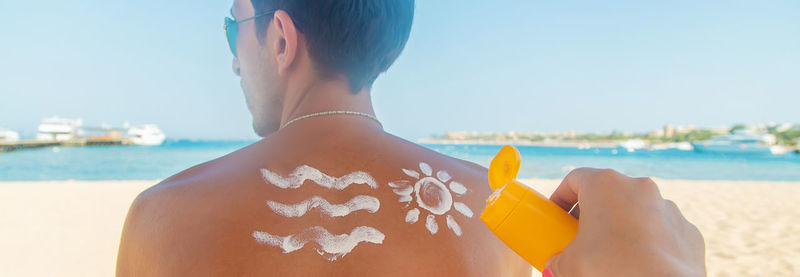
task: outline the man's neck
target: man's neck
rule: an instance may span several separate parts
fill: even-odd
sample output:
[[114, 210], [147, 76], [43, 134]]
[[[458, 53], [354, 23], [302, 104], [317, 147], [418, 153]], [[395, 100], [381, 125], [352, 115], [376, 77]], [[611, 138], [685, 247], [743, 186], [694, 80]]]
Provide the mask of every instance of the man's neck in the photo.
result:
[[363, 89], [357, 93], [351, 92], [347, 81], [337, 80], [330, 80], [313, 83], [297, 89], [288, 94], [284, 104], [283, 113], [281, 117], [281, 126], [293, 119], [306, 115], [323, 112], [336, 111], [347, 111], [363, 113], [374, 116], [375, 115], [371, 100], [369, 89]]

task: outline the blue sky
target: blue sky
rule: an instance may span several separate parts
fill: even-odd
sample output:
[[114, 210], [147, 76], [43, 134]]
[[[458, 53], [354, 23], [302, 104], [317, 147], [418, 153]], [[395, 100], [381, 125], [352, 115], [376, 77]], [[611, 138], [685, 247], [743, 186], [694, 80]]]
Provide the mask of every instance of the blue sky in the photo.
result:
[[[491, 1], [419, 0], [412, 34], [403, 56], [374, 84], [373, 95], [376, 111], [388, 131], [412, 140], [451, 130], [474, 131], [612, 131], [647, 131], [667, 123], [712, 126], [775, 121], [800, 123], [800, 1]], [[6, 27], [0, 29], [0, 126], [31, 136], [42, 116], [82, 117], [87, 124], [157, 123], [170, 137], [212, 139], [255, 138], [237, 79], [231, 72], [231, 59], [221, 27], [232, 2], [226, 1], [87, 0], [79, 1], [0, 1]]]

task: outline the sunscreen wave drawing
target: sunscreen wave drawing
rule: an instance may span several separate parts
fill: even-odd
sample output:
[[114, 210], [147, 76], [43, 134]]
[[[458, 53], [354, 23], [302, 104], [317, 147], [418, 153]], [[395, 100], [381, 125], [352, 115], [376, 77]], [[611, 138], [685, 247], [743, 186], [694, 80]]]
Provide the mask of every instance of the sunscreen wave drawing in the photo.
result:
[[401, 169], [406, 175], [416, 180], [416, 182], [405, 180], [390, 182], [389, 186], [393, 188], [393, 192], [399, 196], [398, 202], [406, 203], [405, 208], [410, 208], [406, 214], [405, 221], [411, 225], [417, 222], [421, 213], [420, 208], [429, 212], [425, 217], [425, 227], [432, 234], [438, 233], [439, 227], [436, 216], [444, 216], [446, 220], [446, 225], [456, 236], [462, 236], [461, 228], [452, 215], [447, 213], [453, 209], [468, 218], [473, 217], [473, 212], [465, 203], [456, 201], [454, 197], [462, 197], [468, 190], [464, 185], [453, 180], [449, 173], [444, 170], [437, 171], [434, 177], [432, 166], [421, 161], [419, 165], [420, 171], [408, 169]]
[[316, 226], [306, 229], [295, 235], [282, 236], [278, 236], [259, 231], [254, 231], [252, 235], [259, 243], [281, 248], [284, 253], [290, 253], [302, 248], [309, 242], [315, 242], [321, 247], [315, 250], [330, 261], [334, 261], [344, 256], [352, 251], [359, 243], [366, 242], [377, 244], [381, 244], [386, 236], [376, 229], [368, 226], [360, 226], [355, 228], [348, 234], [334, 235], [324, 228], [319, 226]]
[[357, 171], [338, 178], [327, 175], [316, 169], [307, 165], [303, 165], [298, 167], [286, 177], [281, 177], [280, 175], [266, 169], [261, 169], [262, 176], [265, 181], [274, 185], [277, 187], [285, 189], [289, 188], [294, 189], [301, 187], [305, 181], [310, 180], [323, 187], [330, 189], [342, 190], [353, 184], [365, 184], [374, 189], [378, 187], [377, 183], [372, 176], [365, 172]]
[[[359, 244], [367, 242], [375, 244], [382, 244], [385, 237], [383, 233], [375, 228], [367, 226], [359, 226], [355, 228], [348, 234], [333, 235], [322, 226], [313, 226], [297, 233], [284, 236], [275, 235], [262, 231], [253, 231], [251, 235], [258, 243], [275, 247], [281, 248], [285, 254], [293, 252], [302, 248], [308, 243], [312, 242], [318, 245], [315, 249], [317, 253], [324, 257], [329, 261], [335, 261], [351, 252]], [[379, 186], [372, 176], [365, 172], [357, 171], [337, 178], [328, 175], [312, 167], [302, 164], [286, 177], [266, 169], [261, 169], [262, 176], [265, 181], [281, 189], [296, 189], [301, 187], [305, 182], [310, 180], [320, 186], [328, 189], [343, 190], [354, 184], [365, 184], [374, 190]], [[358, 195], [345, 203], [333, 204], [318, 195], [294, 204], [286, 204], [270, 200], [265, 203], [275, 214], [290, 218], [295, 218], [304, 216], [311, 210], [316, 208], [323, 214], [333, 218], [343, 217], [362, 210], [371, 213], [377, 212], [381, 206], [378, 198], [366, 195]]]
[[370, 213], [374, 213], [380, 208], [380, 201], [375, 197], [363, 195], [359, 195], [344, 204], [332, 204], [323, 198], [318, 196], [313, 197], [296, 204], [289, 205], [273, 201], [267, 201], [267, 205], [277, 214], [287, 217], [300, 217], [304, 215], [312, 209], [319, 208], [322, 213], [330, 217], [339, 217], [348, 215], [353, 212], [360, 210], [364, 210]]

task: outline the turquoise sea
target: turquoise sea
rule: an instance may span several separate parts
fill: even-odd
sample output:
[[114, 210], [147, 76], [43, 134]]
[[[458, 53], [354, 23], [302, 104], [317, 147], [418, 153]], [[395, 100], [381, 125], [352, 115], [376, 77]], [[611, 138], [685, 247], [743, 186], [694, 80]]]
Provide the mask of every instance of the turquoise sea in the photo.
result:
[[[577, 167], [593, 167], [612, 168], [632, 176], [650, 176], [668, 179], [719, 180], [800, 181], [800, 155], [790, 154], [780, 156], [766, 155], [721, 155], [678, 150], [640, 151], [632, 152], [611, 148], [600, 148], [582, 149], [566, 147], [518, 146], [523, 156], [520, 178], [563, 178], [570, 169]], [[4, 153], [0, 153], [0, 181], [57, 180], [150, 180], [163, 179], [191, 166], [219, 157], [254, 142], [252, 141], [205, 141], [175, 140], [156, 147], [132, 146], [63, 147], [52, 147]], [[486, 166], [501, 146], [492, 145], [424, 145], [439, 152]]]

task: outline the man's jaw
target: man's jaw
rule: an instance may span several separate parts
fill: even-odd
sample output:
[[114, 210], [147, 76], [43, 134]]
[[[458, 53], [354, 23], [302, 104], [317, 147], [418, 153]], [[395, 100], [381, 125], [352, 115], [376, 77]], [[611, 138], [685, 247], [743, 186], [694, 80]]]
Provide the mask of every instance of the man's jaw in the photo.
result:
[[240, 88], [242, 92], [245, 99], [245, 102], [248, 109], [251, 113], [252, 115], [253, 108], [252, 106], [246, 90], [245, 87], [243, 80], [240, 80]]

